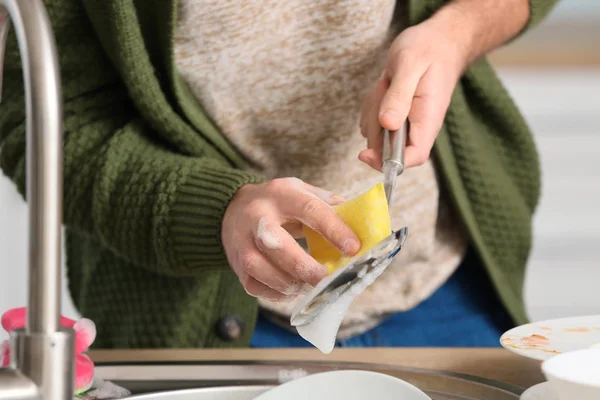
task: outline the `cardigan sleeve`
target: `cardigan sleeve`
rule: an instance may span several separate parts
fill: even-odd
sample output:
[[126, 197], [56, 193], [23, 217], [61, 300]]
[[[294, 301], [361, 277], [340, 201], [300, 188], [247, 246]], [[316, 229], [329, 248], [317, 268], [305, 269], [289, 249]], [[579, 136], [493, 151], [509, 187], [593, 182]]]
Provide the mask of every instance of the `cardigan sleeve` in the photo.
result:
[[528, 0], [530, 9], [529, 18], [527, 22], [521, 31], [514, 37], [507, 42], [510, 43], [519, 38], [534, 28], [546, 18], [551, 12], [559, 1], [560, 0]]
[[525, 28], [527, 30], [535, 26], [550, 14], [550, 13], [558, 2], [560, 0], [529, 0], [530, 8], [530, 15], [529, 20]]
[[[261, 181], [258, 177], [231, 166], [227, 162], [211, 156], [216, 149], [207, 148], [194, 154], [184, 153], [165, 141], [140, 113], [114, 67], [105, 55], [79, 0], [46, 0], [46, 5], [56, 36], [61, 69], [64, 103], [64, 222], [66, 226], [93, 238], [120, 257], [140, 266], [171, 275], [187, 275], [204, 268], [227, 266], [227, 262], [221, 242], [221, 223], [225, 210], [236, 191], [245, 184]], [[25, 197], [25, 118], [22, 70], [15, 36], [10, 35], [5, 60], [3, 99], [0, 105], [0, 167], [15, 183], [20, 193]]]

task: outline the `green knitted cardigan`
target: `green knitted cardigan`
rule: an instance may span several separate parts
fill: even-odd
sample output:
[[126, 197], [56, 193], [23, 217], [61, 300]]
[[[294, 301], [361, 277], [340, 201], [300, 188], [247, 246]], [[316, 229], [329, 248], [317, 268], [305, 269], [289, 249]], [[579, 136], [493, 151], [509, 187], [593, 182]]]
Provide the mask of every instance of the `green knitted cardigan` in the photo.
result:
[[[239, 186], [262, 179], [245, 171], [245, 161], [232, 147], [201, 108], [176, 72], [173, 57], [173, 33], [178, 8], [176, 0], [45, 0], [57, 39], [64, 92], [64, 209], [69, 287], [74, 302], [82, 314], [94, 320], [99, 328], [95, 348], [220, 347], [248, 347], [257, 314], [257, 302], [247, 295], [228, 266], [220, 238], [221, 222], [225, 209]], [[509, 312], [519, 324], [527, 321], [522, 294], [525, 267], [531, 244], [532, 217], [540, 192], [540, 172], [535, 145], [528, 127], [487, 61], [482, 58], [468, 70], [456, 89], [434, 151], [443, 178], [474, 246]], [[25, 196], [25, 134], [23, 86], [15, 35], [10, 37], [5, 62], [3, 102], [0, 106], [0, 166]], [[246, 326], [238, 340], [223, 340], [214, 327], [226, 315], [238, 315]], [[426, 19], [444, 3], [440, 0], [409, 0], [411, 25]], [[531, 0], [531, 27], [544, 17], [556, 0]]]

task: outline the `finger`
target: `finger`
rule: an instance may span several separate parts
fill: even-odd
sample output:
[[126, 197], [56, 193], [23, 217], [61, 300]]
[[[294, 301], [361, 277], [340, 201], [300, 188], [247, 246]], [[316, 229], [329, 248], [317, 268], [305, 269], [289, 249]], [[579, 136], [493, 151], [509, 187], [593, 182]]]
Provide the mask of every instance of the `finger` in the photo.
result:
[[374, 88], [369, 91], [364, 100], [362, 104], [361, 109], [360, 127], [362, 136], [366, 138], [367, 136], [367, 129], [366, 122], [368, 119], [371, 112], [372, 105], [373, 101], [374, 92], [377, 90]]
[[305, 182], [298, 178], [291, 177], [289, 178], [283, 178], [290, 184], [295, 188], [299, 189], [316, 196], [330, 205], [338, 205], [344, 202], [344, 200], [342, 197], [324, 189], [311, 185]]
[[310, 193], [318, 197], [325, 202], [331, 206], [342, 204], [345, 200], [340, 196], [324, 189], [310, 185], [311, 184], [304, 183], [305, 189]]
[[389, 80], [383, 77], [377, 81], [374, 91], [370, 109], [368, 112], [368, 116], [365, 121], [365, 127], [367, 139], [367, 148], [359, 153], [358, 159], [376, 170], [381, 170], [381, 164], [383, 140], [381, 128], [378, 118], [378, 112], [380, 103], [385, 93], [389, 86]]
[[379, 171], [381, 171], [381, 163], [377, 163], [378, 155], [377, 157], [377, 152], [373, 149], [365, 149], [360, 152], [358, 157], [360, 161], [364, 162], [365, 163], [371, 167]]
[[436, 138], [442, 126], [445, 114], [450, 101], [450, 96], [444, 97], [436, 91], [432, 90], [432, 86], [438, 86], [431, 82], [427, 74], [422, 80], [418, 87], [414, 97], [409, 117], [411, 123], [409, 136], [405, 153], [405, 164], [407, 168], [424, 164], [428, 159]]
[[[256, 244], [260, 250], [275, 267], [283, 271], [293, 278], [296, 285], [295, 289], [299, 292], [303, 288], [302, 284], [298, 285], [299, 282], [305, 282], [314, 286], [327, 275], [327, 271], [325, 267], [319, 263], [302, 249], [298, 243], [280, 226], [273, 223], [269, 223], [267, 219], [263, 217], [258, 222], [255, 233]], [[256, 275], [253, 276], [258, 279]]]
[[287, 191], [280, 198], [281, 206], [285, 213], [286, 218], [297, 220], [322, 235], [324, 239], [330, 243], [342, 253], [349, 256], [353, 256], [357, 253], [361, 246], [360, 241], [350, 227], [346, 225], [330, 206], [320, 199], [314, 196], [301, 192]]
[[262, 283], [250, 276], [244, 276], [241, 282], [244, 288], [249, 295], [255, 297], [259, 298], [263, 298], [272, 301], [282, 301], [290, 299], [290, 296], [287, 296], [273, 289]]
[[248, 243], [244, 244], [244, 250], [239, 253], [238, 257], [242, 272], [241, 276], [249, 276], [272, 289], [284, 295], [297, 295], [302, 291], [304, 282], [295, 279], [283, 270], [275, 266], [259, 249], [252, 238], [248, 238]]
[[382, 100], [379, 108], [378, 119], [381, 126], [389, 130], [398, 130], [408, 117], [414, 95], [420, 80], [426, 70], [412, 59], [398, 56], [392, 67], [393, 69], [390, 74], [391, 78], [391, 83]]
[[290, 222], [283, 224], [282, 227], [284, 229], [294, 238], [300, 238], [305, 236], [303, 228], [303, 226], [300, 222], [296, 221], [290, 221]]
[[375, 159], [381, 159], [381, 153], [383, 145], [383, 137], [381, 134], [381, 126], [379, 123], [379, 107], [389, 87], [390, 83], [387, 79], [380, 79], [377, 83], [373, 104], [371, 106], [371, 110], [369, 113], [369, 118], [367, 122], [367, 148], [375, 151]]

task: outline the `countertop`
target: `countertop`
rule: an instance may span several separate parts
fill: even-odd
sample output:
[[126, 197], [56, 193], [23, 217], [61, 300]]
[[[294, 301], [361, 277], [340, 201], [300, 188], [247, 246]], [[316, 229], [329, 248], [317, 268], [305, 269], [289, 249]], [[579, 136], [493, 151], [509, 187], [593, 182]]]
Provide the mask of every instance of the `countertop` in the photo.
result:
[[349, 362], [371, 363], [440, 370], [471, 375], [507, 383], [524, 388], [529, 387], [544, 381], [539, 361], [530, 360], [513, 354], [503, 349], [457, 348], [358, 348], [354, 349], [335, 349], [330, 355], [325, 355], [314, 349], [236, 349], [128, 350], [95, 350], [88, 353], [97, 364], [114, 364], [130, 362], [210, 362], [253, 361], [302, 361]]

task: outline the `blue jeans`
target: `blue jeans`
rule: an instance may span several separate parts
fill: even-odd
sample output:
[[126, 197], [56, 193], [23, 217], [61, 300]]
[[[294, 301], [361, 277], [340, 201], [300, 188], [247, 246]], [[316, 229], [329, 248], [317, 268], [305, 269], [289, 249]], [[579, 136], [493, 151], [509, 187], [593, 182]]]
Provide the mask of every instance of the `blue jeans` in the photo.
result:
[[[500, 335], [515, 325], [501, 303], [483, 267], [473, 253], [469, 252], [461, 265], [445, 284], [440, 287], [434, 294], [411, 310], [394, 314], [372, 329], [360, 335], [337, 343], [337, 347], [498, 347]], [[273, 347], [312, 347], [309, 343], [297, 335], [279, 327], [269, 321], [264, 316], [259, 315], [256, 328], [250, 346], [260, 348]]]

